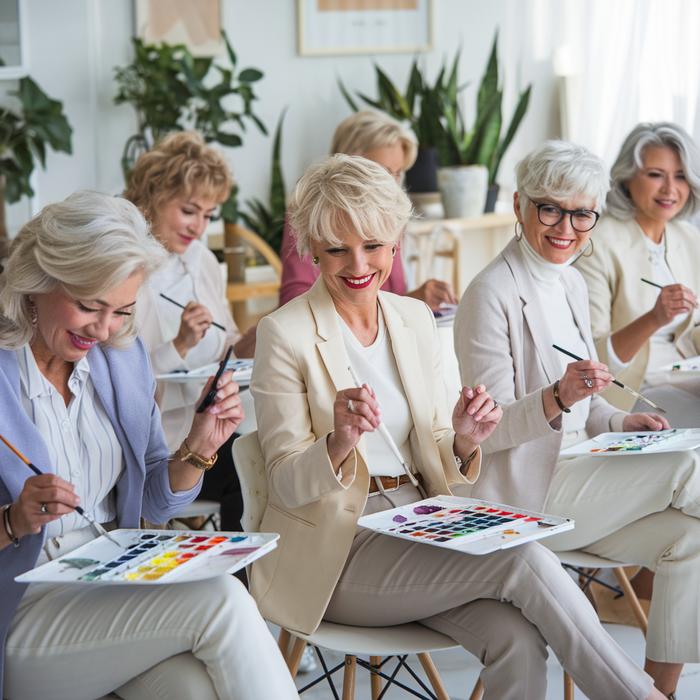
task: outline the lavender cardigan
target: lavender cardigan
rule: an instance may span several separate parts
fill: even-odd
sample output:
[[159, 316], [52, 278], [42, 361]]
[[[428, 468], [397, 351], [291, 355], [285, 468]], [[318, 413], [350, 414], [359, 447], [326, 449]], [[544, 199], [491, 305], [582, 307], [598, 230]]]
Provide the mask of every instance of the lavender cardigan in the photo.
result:
[[[190, 491], [175, 493], [170, 490], [167, 466], [168, 452], [161, 429], [160, 414], [154, 400], [155, 384], [146, 351], [141, 341], [137, 340], [125, 349], [95, 347], [88, 354], [91, 376], [95, 390], [110, 420], [123, 450], [124, 470], [116, 485], [117, 520], [119, 527], [136, 528], [142, 515], [149, 521], [159, 523], [165, 522], [184, 505], [192, 501], [199, 491], [200, 484]], [[37, 466], [45, 472], [53, 472], [45, 443], [26, 413], [20, 401], [20, 381], [14, 351], [0, 350], [0, 433], [5, 436]], [[41, 534], [23, 537], [19, 548], [8, 546], [0, 552], [0, 692], [3, 687], [4, 645], [9, 626], [26, 586], [15, 582], [14, 577], [34, 567], [43, 544], [44, 534], [43, 528]], [[5, 447], [0, 448], [0, 505], [15, 501], [32, 472]]]

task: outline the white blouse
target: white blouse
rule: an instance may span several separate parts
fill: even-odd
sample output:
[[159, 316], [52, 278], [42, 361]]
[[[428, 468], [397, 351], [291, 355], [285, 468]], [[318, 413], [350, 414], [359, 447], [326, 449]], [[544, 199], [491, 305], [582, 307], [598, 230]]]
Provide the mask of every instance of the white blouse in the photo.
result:
[[[74, 485], [82, 507], [100, 523], [110, 522], [117, 517], [114, 488], [124, 468], [122, 449], [111, 423], [94, 390], [87, 356], [76, 363], [67, 383], [72, 396], [67, 407], [59, 392], [40, 371], [29, 345], [14, 351], [18, 361], [22, 404], [27, 415], [45, 440], [51, 465], [36, 465], [41, 471], [48, 471], [50, 466], [57, 475]], [[49, 523], [46, 529], [46, 537], [60, 537], [71, 531], [86, 528], [86, 519], [74, 512]]]
[[[409, 436], [413, 423], [389, 337], [386, 328], [381, 308], [377, 308], [379, 328], [377, 337], [371, 345], [366, 347], [361, 344], [340, 316], [338, 317], [348, 358], [360, 382], [366, 383], [374, 390], [381, 412], [381, 418], [402, 454], [407, 465], [411, 466]], [[378, 432], [374, 431], [363, 434], [366, 451], [366, 457], [370, 475], [399, 476], [404, 474], [404, 469]]]
[[[190, 370], [220, 360], [227, 347], [239, 340], [240, 334], [232, 318], [226, 295], [225, 285], [219, 264], [212, 252], [201, 241], [193, 241], [182, 255], [171, 254], [166, 264], [150, 277], [138, 308], [139, 332], [148, 348], [155, 375], [180, 370]], [[173, 451], [177, 449], [190, 430], [196, 404], [206, 380], [199, 382], [178, 383], [158, 382], [157, 399], [162, 415], [162, 422], [168, 448]], [[184, 305], [193, 300], [207, 307], [214, 321], [226, 327], [224, 332], [212, 325], [201, 341], [182, 358], [174, 347], [173, 340], [177, 335], [183, 310], [161, 297], [160, 292]]]

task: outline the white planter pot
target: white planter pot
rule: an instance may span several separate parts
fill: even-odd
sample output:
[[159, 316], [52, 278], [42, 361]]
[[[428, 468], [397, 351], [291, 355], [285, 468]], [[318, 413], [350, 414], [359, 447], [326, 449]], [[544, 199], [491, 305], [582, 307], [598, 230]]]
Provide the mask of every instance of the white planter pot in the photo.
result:
[[443, 167], [438, 169], [437, 178], [446, 218], [467, 218], [483, 215], [488, 187], [488, 169], [481, 165], [463, 166]]

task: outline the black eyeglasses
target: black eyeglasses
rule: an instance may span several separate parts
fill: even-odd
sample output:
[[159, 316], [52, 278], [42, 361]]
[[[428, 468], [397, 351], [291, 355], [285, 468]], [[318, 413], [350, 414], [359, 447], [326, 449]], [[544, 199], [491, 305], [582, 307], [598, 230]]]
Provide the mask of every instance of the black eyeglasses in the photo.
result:
[[596, 224], [599, 218], [599, 213], [593, 210], [583, 209], [570, 210], [551, 203], [540, 203], [532, 202], [537, 210], [538, 219], [543, 225], [552, 227], [558, 225], [568, 213], [571, 225], [574, 230], [581, 233], [590, 231]]

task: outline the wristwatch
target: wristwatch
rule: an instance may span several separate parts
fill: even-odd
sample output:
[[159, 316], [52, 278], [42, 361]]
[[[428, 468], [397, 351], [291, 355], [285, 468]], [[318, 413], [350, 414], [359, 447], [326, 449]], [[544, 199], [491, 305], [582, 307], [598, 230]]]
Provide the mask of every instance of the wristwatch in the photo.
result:
[[186, 440], [184, 440], [175, 455], [179, 459], [200, 470], [207, 471], [212, 468], [218, 459], [218, 453], [214, 453], [213, 457], [207, 458], [191, 450], [187, 444]]

